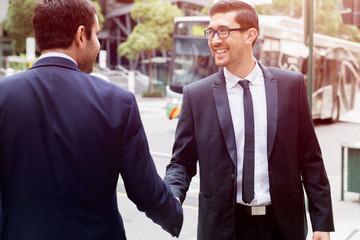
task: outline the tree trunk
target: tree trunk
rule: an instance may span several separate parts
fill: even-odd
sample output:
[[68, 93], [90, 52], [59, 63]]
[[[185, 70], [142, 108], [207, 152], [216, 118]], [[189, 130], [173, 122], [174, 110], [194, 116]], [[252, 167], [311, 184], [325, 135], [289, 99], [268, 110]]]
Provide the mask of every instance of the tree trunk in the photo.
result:
[[151, 61], [152, 57], [152, 51], [147, 51], [148, 64], [149, 81], [149, 92], [152, 92], [154, 90], [153, 83], [153, 66]]

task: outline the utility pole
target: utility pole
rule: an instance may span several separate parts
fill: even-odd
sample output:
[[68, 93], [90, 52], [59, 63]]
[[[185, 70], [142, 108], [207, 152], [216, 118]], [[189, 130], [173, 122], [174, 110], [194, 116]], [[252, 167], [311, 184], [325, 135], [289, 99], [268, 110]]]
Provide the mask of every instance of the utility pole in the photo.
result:
[[304, 41], [305, 45], [308, 45], [309, 51], [307, 70], [307, 77], [308, 81], [307, 83], [308, 99], [311, 111], [312, 111], [312, 93], [313, 71], [313, 34], [314, 12], [314, 5], [313, 0], [303, 0], [303, 8], [304, 30]]

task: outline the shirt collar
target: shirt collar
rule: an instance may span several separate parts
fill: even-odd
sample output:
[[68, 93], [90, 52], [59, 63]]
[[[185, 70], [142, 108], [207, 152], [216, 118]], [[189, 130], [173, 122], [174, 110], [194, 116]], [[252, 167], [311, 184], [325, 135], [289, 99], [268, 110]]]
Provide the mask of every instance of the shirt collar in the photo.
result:
[[256, 59], [254, 59], [255, 63], [255, 67], [253, 69], [249, 74], [249, 75], [242, 79], [233, 74], [225, 68], [224, 69], [224, 74], [226, 83], [228, 87], [229, 88], [233, 88], [237, 83], [238, 85], [238, 81], [246, 79], [246, 80], [250, 81], [252, 85], [256, 85], [260, 83], [260, 77], [262, 73], [261, 69]]
[[65, 58], [72, 61], [77, 65], [76, 61], [71, 57], [70, 56], [63, 53], [57, 52], [47, 52], [49, 53], [42, 54], [39, 59], [45, 58], [48, 57], [60, 57]]

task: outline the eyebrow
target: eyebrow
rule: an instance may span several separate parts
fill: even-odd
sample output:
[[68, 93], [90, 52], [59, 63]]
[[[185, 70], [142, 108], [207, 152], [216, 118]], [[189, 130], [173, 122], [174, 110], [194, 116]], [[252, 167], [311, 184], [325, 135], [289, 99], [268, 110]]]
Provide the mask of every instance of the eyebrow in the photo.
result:
[[[232, 27], [225, 25], [221, 25], [217, 27], [217, 29], [221, 27], [225, 27], [230, 28]], [[214, 28], [209, 26], [208, 29], [216, 29]]]

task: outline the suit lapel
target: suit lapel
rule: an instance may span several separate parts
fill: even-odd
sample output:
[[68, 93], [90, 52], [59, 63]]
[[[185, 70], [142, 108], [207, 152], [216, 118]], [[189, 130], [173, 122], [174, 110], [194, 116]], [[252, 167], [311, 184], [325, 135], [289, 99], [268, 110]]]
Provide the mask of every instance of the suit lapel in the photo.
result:
[[277, 80], [273, 78], [273, 76], [269, 69], [265, 66], [259, 63], [260, 66], [263, 72], [264, 77], [265, 89], [266, 93], [267, 111], [267, 153], [268, 159], [270, 155], [272, 150], [275, 138], [277, 128], [278, 108], [278, 99], [277, 84]]
[[216, 79], [213, 86], [213, 93], [215, 101], [216, 109], [218, 118], [220, 125], [225, 141], [229, 154], [235, 166], [236, 166], [237, 158], [236, 144], [235, 139], [233, 126], [230, 109], [227, 95], [226, 86], [223, 70], [221, 70], [215, 75]]

